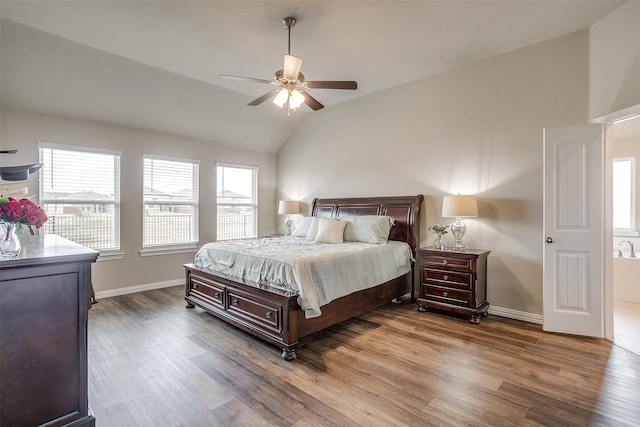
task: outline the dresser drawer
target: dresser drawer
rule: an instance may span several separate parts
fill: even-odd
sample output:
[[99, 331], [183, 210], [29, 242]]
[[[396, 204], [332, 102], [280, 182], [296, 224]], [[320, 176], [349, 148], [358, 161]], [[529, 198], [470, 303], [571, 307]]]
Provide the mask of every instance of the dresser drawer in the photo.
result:
[[469, 307], [471, 303], [471, 292], [427, 284], [422, 284], [421, 297], [430, 300], [448, 304], [452, 304], [467, 307]]
[[463, 273], [455, 271], [449, 271], [426, 268], [422, 270], [422, 282], [425, 283], [438, 284], [450, 287], [454, 287], [467, 290], [470, 290], [473, 283], [473, 275], [470, 273]]
[[191, 275], [191, 283], [192, 283], [190, 292], [220, 308], [220, 309], [224, 309], [224, 285], [218, 283], [195, 275]]
[[229, 291], [227, 296], [228, 300], [228, 312], [233, 314], [235, 318], [240, 318], [266, 332], [280, 336], [282, 329], [282, 307], [267, 301], [264, 301], [258, 298], [233, 291]]
[[422, 261], [422, 266], [425, 267], [441, 268], [461, 270], [466, 271], [472, 271], [473, 264], [473, 260], [468, 258], [457, 258], [445, 255], [440, 256], [431, 254], [424, 257]]

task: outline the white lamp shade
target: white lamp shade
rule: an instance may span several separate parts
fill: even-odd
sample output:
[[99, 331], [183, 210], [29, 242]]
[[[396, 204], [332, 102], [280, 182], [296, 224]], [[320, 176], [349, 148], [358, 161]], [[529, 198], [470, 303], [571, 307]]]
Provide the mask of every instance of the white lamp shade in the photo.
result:
[[287, 101], [289, 96], [289, 93], [287, 89], [284, 88], [280, 90], [280, 91], [274, 99], [273, 102], [275, 104], [282, 108]]
[[300, 107], [305, 100], [305, 98], [303, 94], [297, 90], [292, 90], [290, 94], [289, 103], [289, 104], [292, 109], [296, 109]]
[[300, 212], [299, 202], [297, 201], [280, 201], [279, 203], [278, 214], [299, 214]]
[[442, 217], [478, 217], [477, 202], [475, 196], [471, 195], [451, 195], [449, 196], [444, 196], [443, 200]]

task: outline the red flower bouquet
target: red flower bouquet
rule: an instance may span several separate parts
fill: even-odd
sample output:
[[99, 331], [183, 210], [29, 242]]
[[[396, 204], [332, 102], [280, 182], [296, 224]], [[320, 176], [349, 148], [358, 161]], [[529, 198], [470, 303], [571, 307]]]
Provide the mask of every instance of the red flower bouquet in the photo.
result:
[[45, 211], [36, 204], [30, 200], [25, 198], [18, 200], [14, 199], [11, 197], [4, 197], [0, 196], [0, 221], [11, 223], [24, 224], [28, 226], [35, 226], [36, 229], [40, 228], [48, 219]]

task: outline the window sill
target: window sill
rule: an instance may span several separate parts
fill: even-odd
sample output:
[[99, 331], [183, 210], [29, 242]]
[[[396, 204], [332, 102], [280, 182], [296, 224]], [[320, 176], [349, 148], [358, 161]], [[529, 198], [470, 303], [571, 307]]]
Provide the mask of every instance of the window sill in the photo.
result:
[[635, 237], [639, 236], [640, 233], [638, 231], [631, 229], [614, 229], [613, 232], [614, 237]]
[[196, 252], [199, 248], [199, 246], [176, 246], [174, 247], [169, 247], [147, 248], [139, 251], [140, 256], [146, 257], [147, 256], [165, 255], [172, 254], [185, 253]]
[[124, 252], [103, 252], [105, 253], [100, 253], [97, 259], [98, 262], [102, 261], [117, 260], [123, 259], [125, 254]]

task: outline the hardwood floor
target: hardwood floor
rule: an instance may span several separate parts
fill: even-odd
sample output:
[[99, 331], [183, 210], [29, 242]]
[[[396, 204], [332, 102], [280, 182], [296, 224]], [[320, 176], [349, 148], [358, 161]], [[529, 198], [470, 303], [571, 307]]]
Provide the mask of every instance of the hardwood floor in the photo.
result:
[[288, 363], [280, 359], [280, 350], [228, 325], [198, 309], [185, 310], [182, 286], [99, 300], [89, 312], [89, 403], [99, 426], [424, 426], [435, 425], [548, 426], [637, 425], [640, 418], [640, 357], [608, 341], [544, 333], [540, 326], [493, 316], [484, 317], [479, 326], [465, 320], [433, 313], [418, 313], [413, 305], [388, 305], [305, 338], [297, 360]]
[[640, 304], [618, 301], [614, 301], [614, 343], [619, 346], [624, 348], [640, 356]]

